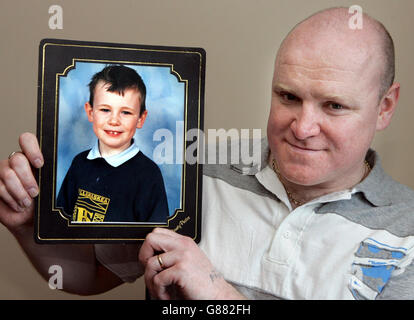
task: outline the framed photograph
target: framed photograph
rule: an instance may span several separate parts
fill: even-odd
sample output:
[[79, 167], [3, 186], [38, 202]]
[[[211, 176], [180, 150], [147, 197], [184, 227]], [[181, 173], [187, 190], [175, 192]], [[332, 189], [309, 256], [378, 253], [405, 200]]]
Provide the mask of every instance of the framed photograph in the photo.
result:
[[202, 165], [198, 159], [202, 144], [204, 104], [205, 65], [206, 55], [202, 48], [170, 47], [89, 42], [57, 39], [43, 39], [39, 46], [38, 108], [37, 137], [46, 162], [37, 175], [40, 191], [36, 200], [35, 219], [35, 241], [39, 243], [75, 243], [140, 242], [156, 227], [168, 228], [199, 241], [201, 236], [202, 178]]

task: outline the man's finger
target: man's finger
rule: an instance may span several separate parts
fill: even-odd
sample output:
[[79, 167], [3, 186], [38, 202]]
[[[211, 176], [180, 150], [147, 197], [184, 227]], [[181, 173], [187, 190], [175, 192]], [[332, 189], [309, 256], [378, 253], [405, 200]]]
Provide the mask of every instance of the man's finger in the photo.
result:
[[[5, 167], [1, 172], [0, 178], [6, 189], [8, 194], [15, 200], [19, 207], [23, 208], [27, 208], [31, 205], [32, 201], [31, 197], [26, 191], [22, 185], [15, 171], [9, 167]], [[9, 199], [3, 194], [3, 198], [6, 202]]]
[[164, 300], [168, 300], [172, 298], [170, 292], [176, 280], [176, 277], [174, 268], [170, 268], [172, 269], [165, 270], [155, 275], [152, 280], [153, 282], [153, 286], [152, 290], [154, 295], [159, 299]]
[[160, 272], [175, 265], [179, 259], [179, 255], [177, 251], [171, 251], [167, 252], [161, 253], [152, 257], [148, 259], [147, 265], [148, 267], [156, 272]]
[[147, 261], [146, 265], [144, 278], [147, 285], [150, 288], [153, 284], [153, 279], [158, 273], [163, 272], [169, 268], [173, 267], [177, 262], [179, 258], [176, 251], [171, 251], [169, 252], [163, 253], [150, 257]]
[[22, 150], [22, 151], [25, 155], [29, 161], [35, 168], [39, 168], [43, 166], [44, 162], [43, 156], [40, 149], [39, 144], [35, 135], [31, 134], [33, 133], [23, 133], [19, 138], [19, 143]]
[[33, 175], [32, 170], [26, 156], [21, 153], [15, 153], [9, 160], [10, 167], [14, 170], [22, 185], [32, 198], [36, 197], [38, 194], [38, 188], [37, 183]]
[[153, 231], [153, 233], [156, 233], [168, 235], [172, 237], [177, 238], [181, 237], [183, 236], [169, 229], [166, 228], [162, 228], [158, 227], [160, 228], [155, 228]]
[[151, 232], [153, 233], [148, 234], [140, 250], [139, 259], [144, 266], [150, 257], [154, 256], [156, 252], [165, 252], [173, 250], [177, 245], [175, 239], [169, 235], [157, 233]]
[[18, 212], [22, 212], [23, 210], [23, 209], [19, 207], [17, 203], [13, 198], [8, 192], [7, 189], [0, 179], [0, 199], [4, 201], [5, 205], [6, 204], [15, 211]]

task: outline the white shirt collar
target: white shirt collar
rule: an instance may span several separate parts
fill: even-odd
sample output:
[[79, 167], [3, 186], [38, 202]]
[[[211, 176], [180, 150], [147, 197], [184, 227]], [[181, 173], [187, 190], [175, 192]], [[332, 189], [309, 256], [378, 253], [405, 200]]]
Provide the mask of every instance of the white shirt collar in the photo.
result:
[[[274, 194], [288, 207], [289, 211], [292, 211], [292, 207], [287, 195], [286, 191], [283, 185], [277, 176], [271, 168], [268, 165], [265, 167], [255, 175], [258, 180], [266, 189]], [[303, 205], [307, 206], [314, 205], [318, 205], [322, 203], [331, 202], [342, 200], [347, 200], [351, 199], [352, 194], [356, 192], [355, 188], [351, 189], [348, 189], [341, 191], [331, 193], [317, 198]]]
[[99, 158], [103, 158], [109, 164], [114, 167], [117, 167], [121, 165], [132, 158], [133, 157], [140, 151], [138, 147], [135, 142], [134, 138], [130, 147], [118, 154], [112, 156], [106, 157], [102, 157], [99, 150], [99, 141], [97, 138], [96, 141], [93, 147], [90, 151], [87, 156], [87, 159], [91, 160]]

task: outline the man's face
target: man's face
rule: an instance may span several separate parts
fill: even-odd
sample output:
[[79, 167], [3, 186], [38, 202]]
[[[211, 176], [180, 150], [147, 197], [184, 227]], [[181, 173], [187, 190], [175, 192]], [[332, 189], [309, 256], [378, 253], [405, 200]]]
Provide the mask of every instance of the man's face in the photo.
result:
[[147, 110], [140, 116], [141, 95], [137, 90], [131, 89], [125, 90], [123, 96], [116, 93], [107, 91], [108, 85], [103, 82], [99, 82], [95, 87], [93, 106], [88, 103], [85, 104], [85, 109], [89, 121], [93, 123], [93, 129], [95, 134], [99, 140], [99, 147], [102, 156], [107, 156], [117, 154], [128, 148], [137, 128], [142, 128], [147, 114]]
[[283, 51], [277, 60], [272, 86], [272, 99], [267, 131], [270, 149], [283, 177], [292, 183], [304, 186], [324, 186], [329, 187], [340, 184], [344, 179], [360, 174], [366, 152], [376, 132], [379, 111], [378, 104], [379, 82], [375, 80], [375, 66], [363, 57], [349, 56], [338, 48], [338, 54], [333, 55], [312, 46], [311, 55], [300, 47], [296, 49], [292, 47]]

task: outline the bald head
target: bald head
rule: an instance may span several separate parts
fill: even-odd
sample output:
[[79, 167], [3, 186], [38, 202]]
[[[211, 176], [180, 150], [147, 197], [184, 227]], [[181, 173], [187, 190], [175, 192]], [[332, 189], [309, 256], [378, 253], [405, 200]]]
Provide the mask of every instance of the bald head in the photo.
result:
[[342, 62], [353, 67], [360, 72], [366, 74], [368, 70], [372, 70], [372, 75], [378, 83], [378, 94], [381, 99], [393, 82], [395, 74], [395, 66], [394, 47], [392, 39], [388, 32], [381, 23], [363, 13], [363, 29], [351, 29], [348, 24], [352, 15], [348, 13], [348, 8], [331, 8], [319, 12], [309, 17], [295, 26], [282, 43], [277, 56], [276, 63], [289, 63], [289, 59], [294, 51], [297, 58], [308, 60], [319, 58], [326, 62], [326, 67], [330, 67], [330, 64], [338, 66], [338, 57], [347, 57]]

